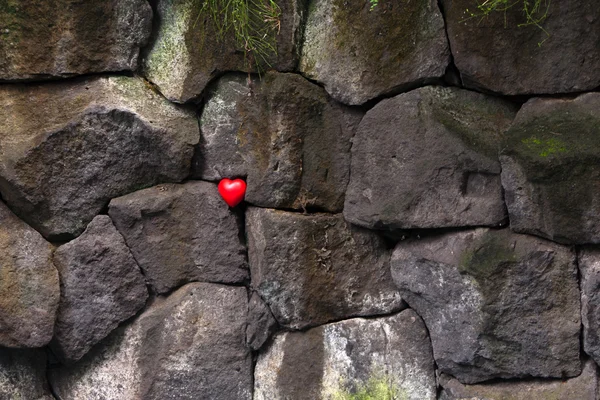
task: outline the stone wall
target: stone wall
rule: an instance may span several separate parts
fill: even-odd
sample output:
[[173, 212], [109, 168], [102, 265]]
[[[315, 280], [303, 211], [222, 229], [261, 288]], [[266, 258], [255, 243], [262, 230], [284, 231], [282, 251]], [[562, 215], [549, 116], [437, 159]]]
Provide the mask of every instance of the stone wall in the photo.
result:
[[[380, 0], [374, 8], [368, 0], [282, 0], [276, 54], [253, 64], [231, 36], [219, 38], [208, 18], [200, 14], [202, 0], [0, 0], [0, 399], [123, 400], [181, 399], [256, 400], [600, 399], [600, 9], [593, 0], [552, 1], [542, 27], [516, 27], [523, 19], [517, 8], [482, 19], [466, 17], [475, 0]], [[219, 198], [218, 181], [236, 177], [247, 180], [246, 202], [232, 209]]]

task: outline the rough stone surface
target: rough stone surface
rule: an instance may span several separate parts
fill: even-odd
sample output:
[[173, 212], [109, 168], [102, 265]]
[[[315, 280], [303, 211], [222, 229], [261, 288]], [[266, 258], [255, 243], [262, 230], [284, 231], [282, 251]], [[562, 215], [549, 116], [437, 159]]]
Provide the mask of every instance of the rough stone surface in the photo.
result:
[[38, 349], [10, 349], [0, 348], [0, 398], [8, 400], [53, 400], [49, 390], [46, 378], [46, 356], [44, 350]]
[[597, 400], [600, 396], [598, 376], [598, 367], [589, 359], [584, 365], [583, 370], [580, 376], [566, 380], [536, 380], [505, 382], [471, 385], [463, 385], [456, 379], [444, 374], [440, 376], [439, 383], [443, 388], [439, 400], [456, 400], [460, 399], [469, 400], [552, 400], [565, 400], [569, 399], [588, 400]]
[[306, 332], [288, 332], [277, 335], [271, 346], [259, 356], [255, 371], [255, 400], [278, 400], [295, 399], [299, 400], [360, 398], [377, 399], [436, 400], [435, 374], [430, 342], [423, 322], [413, 310], [407, 310], [393, 316], [370, 319], [356, 318], [314, 328]]
[[464, 383], [474, 383], [496, 378], [543, 377], [572, 377], [580, 374], [580, 303], [574, 254], [566, 247], [534, 237], [516, 234], [507, 229], [497, 230], [481, 228], [400, 242], [394, 250], [391, 262], [392, 276], [406, 302], [423, 318], [430, 332], [435, 360], [440, 371], [452, 375]]
[[363, 114], [341, 107], [329, 99], [325, 91], [296, 74], [269, 73], [260, 78], [247, 83], [247, 76], [230, 74], [220, 79], [210, 90], [201, 118], [201, 139], [196, 151], [193, 167], [193, 176], [210, 181], [236, 176], [247, 177], [246, 201], [263, 207], [284, 208], [300, 208], [313, 207], [332, 212], [341, 211], [349, 175], [350, 157], [350, 139]]
[[316, 0], [310, 3], [299, 69], [307, 77], [321, 82], [333, 98], [346, 104], [357, 105], [384, 94], [405, 89], [444, 75], [450, 56], [442, 15], [435, 0], [428, 0], [409, 2], [398, 0], [382, 1], [370, 11], [370, 1], [356, 0]]
[[541, 24], [543, 30], [535, 26], [518, 27], [525, 19], [522, 2], [506, 11], [495, 12], [484, 18], [468, 18], [467, 9], [474, 10], [477, 4], [470, 0], [442, 0], [445, 18], [454, 61], [460, 72], [463, 83], [468, 87], [489, 90], [508, 95], [577, 92], [594, 89], [600, 85], [600, 11], [595, 0], [558, 1], [542, 2], [540, 13], [534, 14], [534, 18], [540, 17], [547, 9], [549, 15]]
[[51, 340], [60, 293], [58, 273], [52, 262], [52, 246], [37, 232], [17, 218], [1, 201], [0, 204], [0, 346], [11, 347], [40, 347], [45, 345]]
[[246, 288], [204, 283], [193, 283], [183, 287], [165, 299], [160, 298], [129, 326], [119, 328], [100, 345], [96, 347], [76, 364], [70, 367], [62, 367], [50, 371], [50, 383], [61, 400], [103, 400], [108, 399], [153, 400], [175, 399], [188, 400], [204, 399], [227, 400], [235, 399], [252, 400], [252, 362], [249, 350], [245, 345], [244, 332], [248, 305]]
[[[270, 31], [261, 39], [278, 51], [269, 51], [258, 57], [253, 53], [247, 53], [242, 46], [237, 44], [233, 34], [229, 33], [221, 37], [217, 32], [210, 16], [201, 12], [202, 4], [201, 0], [158, 0], [156, 7], [159, 23], [155, 37], [147, 53], [144, 64], [145, 76], [154, 83], [169, 100], [177, 102], [185, 102], [200, 95], [209, 81], [228, 71], [255, 72], [259, 69], [272, 68], [283, 71], [290, 71], [295, 68], [299, 56], [298, 51], [306, 5], [306, 0], [283, 0], [277, 2], [281, 12], [279, 19], [278, 32]], [[256, 26], [263, 25], [259, 21]]]
[[110, 71], [135, 70], [137, 66], [140, 47], [144, 46], [150, 35], [152, 20], [152, 9], [146, 0], [93, 0], [89, 1], [67, 0], [48, 1], [44, 0], [3, 0], [0, 4], [0, 80], [34, 80]]
[[257, 293], [253, 293], [249, 300], [248, 319], [248, 323], [246, 329], [246, 340], [249, 347], [253, 350], [259, 350], [278, 328], [278, 325], [269, 308]]
[[248, 279], [248, 270], [245, 252], [245, 247], [240, 238], [240, 228], [241, 222], [236, 214], [229, 209], [218, 193], [216, 185], [206, 182], [193, 181], [183, 184], [165, 184], [135, 192], [112, 200], [109, 207], [109, 213], [115, 225], [122, 235], [152, 288], [161, 294], [191, 281], [205, 281], [227, 283], [239, 283]]
[[502, 165], [502, 179], [511, 226], [514, 231], [533, 234], [564, 243], [600, 243], [600, 93], [582, 94], [574, 99], [531, 99], [522, 107], [506, 135], [503, 153], [500, 158]]
[[279, 324], [287, 328], [300, 329], [347, 317], [374, 315], [393, 312], [403, 308], [404, 304], [392, 282], [389, 270], [389, 254], [380, 238], [373, 233], [351, 226], [344, 221], [341, 215], [308, 215], [268, 209], [249, 208], [246, 215], [246, 224], [252, 285], [269, 306]]
[[131, 317], [144, 306], [148, 295], [143, 275], [121, 236], [117, 231], [107, 215], [99, 215], [91, 222], [81, 236], [57, 249], [54, 254], [54, 262], [60, 277], [61, 299], [59, 305], [52, 348], [55, 354], [64, 362], [76, 362], [94, 345], [105, 337], [123, 321]]
[[345, 201], [344, 216], [351, 223], [370, 228], [431, 228], [487, 225], [496, 226], [505, 220], [506, 212], [502, 194], [498, 156], [500, 142], [514, 115], [513, 107], [503, 101], [472, 92], [453, 88], [425, 87], [380, 102], [364, 116], [353, 139], [351, 174]]
[[597, 363], [600, 362], [600, 248], [596, 247], [587, 247], [579, 251], [578, 260], [578, 264], [580, 273], [581, 305], [581, 310], [583, 329], [583, 347], [585, 352], [591, 356]]
[[193, 112], [176, 107], [147, 87], [141, 79], [122, 77], [103, 77], [40, 85], [0, 85], [0, 193], [13, 211], [46, 237], [63, 240], [78, 235], [112, 198], [165, 181], [180, 181], [188, 175], [194, 146], [199, 140], [199, 129]]

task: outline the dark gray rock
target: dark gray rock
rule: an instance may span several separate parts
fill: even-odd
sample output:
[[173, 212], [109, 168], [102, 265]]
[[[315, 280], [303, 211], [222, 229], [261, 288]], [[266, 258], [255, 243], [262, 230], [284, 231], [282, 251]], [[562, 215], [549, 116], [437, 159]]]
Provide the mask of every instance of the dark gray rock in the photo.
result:
[[124, 77], [104, 77], [40, 85], [0, 85], [0, 193], [15, 213], [48, 238], [63, 240], [79, 235], [91, 220], [107, 205], [110, 199], [163, 181], [180, 181], [188, 175], [194, 146], [200, 138], [195, 113], [174, 106], [152, 90], [140, 79]]
[[424, 319], [432, 339], [434, 357], [440, 371], [454, 376], [464, 383], [475, 383], [494, 378], [549, 377], [561, 378], [577, 376], [581, 372], [579, 336], [580, 332], [580, 302], [574, 254], [566, 247], [533, 237], [511, 233], [509, 229], [495, 230], [481, 229], [471, 230], [400, 242], [393, 252], [391, 264], [393, 278], [406, 302]]
[[50, 393], [46, 377], [46, 358], [45, 351], [41, 349], [10, 349], [0, 348], [0, 398], [8, 400], [53, 400], [54, 398]]
[[0, 204], [0, 346], [11, 347], [40, 347], [45, 345], [52, 339], [55, 318], [60, 296], [59, 280], [58, 273], [52, 262], [52, 247], [40, 234], [16, 217], [1, 201]]
[[256, 351], [260, 349], [264, 344], [278, 329], [278, 325], [269, 308], [257, 293], [253, 293], [249, 300], [248, 319], [246, 330], [246, 342], [251, 349]]
[[107, 399], [152, 400], [176, 399], [185, 400], [209, 399], [220, 400], [252, 400], [252, 359], [244, 337], [248, 303], [246, 288], [204, 283], [192, 283], [178, 290], [165, 299], [160, 298], [129, 326], [119, 328], [104, 341], [73, 366], [57, 368], [50, 371], [50, 382], [57, 396], [63, 400], [103, 400]]
[[[169, 100], [183, 103], [200, 95], [209, 81], [228, 71], [255, 72], [273, 68], [282, 71], [293, 71], [297, 63], [306, 5], [307, 0], [286, 0], [276, 1], [281, 13], [276, 27], [272, 22], [266, 25], [261, 21], [254, 21], [253, 27], [260, 27], [257, 32], [249, 32], [261, 37], [262, 42], [272, 47], [275, 51], [267, 50], [263, 54], [258, 56], [253, 52], [246, 52], [243, 45], [237, 42], [232, 32], [223, 35], [219, 34], [207, 12], [202, 12], [202, 2], [198, 0], [157, 0], [156, 7], [159, 23], [153, 42], [148, 49], [144, 64], [144, 75], [154, 83]], [[267, 25], [276, 28], [264, 30]]]
[[505, 220], [506, 213], [502, 195], [498, 154], [500, 142], [514, 115], [513, 107], [508, 103], [480, 94], [459, 89], [429, 86], [380, 102], [364, 116], [353, 139], [351, 177], [347, 190], [344, 211], [345, 218], [352, 223], [369, 228], [432, 228], [487, 225], [496, 226]]
[[468, 87], [489, 90], [508, 95], [577, 92], [594, 89], [600, 85], [600, 11], [595, 0], [556, 1], [541, 2], [541, 11], [534, 14], [534, 18], [540, 17], [548, 10], [547, 18], [540, 24], [543, 30], [535, 26], [517, 27], [526, 21], [523, 11], [523, 2], [518, 2], [508, 10], [493, 13], [485, 18], [469, 18], [469, 12], [475, 11], [477, 3], [470, 0], [442, 0], [442, 4], [454, 61], [460, 72], [463, 83]]
[[245, 75], [228, 75], [220, 79], [210, 91], [201, 119], [201, 140], [196, 152], [193, 168], [193, 176], [201, 179], [214, 180], [239, 176], [247, 177], [247, 187], [246, 201], [259, 206], [277, 208], [298, 208], [315, 207], [328, 211], [341, 211], [349, 175], [350, 157], [350, 139], [363, 113], [341, 107], [329, 99], [325, 91], [296, 74], [268, 73], [260, 79], [252, 80], [249, 84]]
[[241, 283], [249, 277], [245, 251], [245, 247], [240, 238], [240, 228], [241, 222], [236, 214], [229, 209], [218, 193], [216, 185], [208, 182], [193, 181], [182, 184], [165, 184], [135, 192], [112, 200], [109, 207], [109, 214], [118, 230], [122, 235], [152, 288], [159, 293], [164, 293], [191, 281], [204, 281], [228, 283]]
[[600, 243], [600, 191], [597, 186], [600, 178], [600, 93], [582, 94], [574, 99], [531, 99], [522, 107], [507, 134], [500, 159], [502, 164], [502, 180], [512, 229], [517, 232], [535, 234], [561, 243]]
[[596, 247], [587, 247], [579, 252], [578, 259], [578, 263], [581, 279], [580, 283], [581, 295], [581, 312], [583, 328], [583, 345], [584, 351], [592, 357], [597, 363], [600, 362], [600, 249]]
[[104, 338], [122, 322], [131, 317], [144, 306], [148, 295], [143, 275], [121, 236], [116, 230], [108, 216], [100, 215], [91, 222], [81, 236], [70, 242], [59, 247], [54, 254], [54, 261], [60, 277], [61, 298], [58, 310], [54, 337], [51, 343], [52, 349], [62, 362], [72, 363], [80, 359], [91, 347]]
[[389, 270], [389, 254], [381, 238], [371, 232], [350, 226], [343, 219], [341, 215], [306, 215], [269, 209], [249, 208], [246, 214], [246, 227], [251, 274], [253, 287], [269, 306], [279, 324], [287, 328], [300, 329], [354, 316], [368, 316], [393, 312], [403, 308], [404, 304], [392, 282]]
[[269, 348], [259, 356], [255, 371], [254, 400], [363, 399], [383, 399], [430, 400], [436, 399], [434, 365], [431, 353], [431, 346], [425, 325], [414, 311], [407, 310], [395, 315], [371, 319], [355, 318], [314, 328], [304, 332], [289, 332], [278, 334]]
[[67, 0], [48, 1], [44, 0], [12, 1], [7, 0], [0, 2], [0, 80], [35, 80], [111, 71], [136, 70], [140, 48], [144, 46], [151, 33], [152, 9], [146, 0], [93, 0], [89, 1]]

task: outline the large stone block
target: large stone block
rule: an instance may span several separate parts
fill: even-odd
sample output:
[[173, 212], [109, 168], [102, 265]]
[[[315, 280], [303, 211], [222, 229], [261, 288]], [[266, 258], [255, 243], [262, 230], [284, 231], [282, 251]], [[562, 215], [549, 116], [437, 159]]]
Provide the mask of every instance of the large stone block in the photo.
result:
[[10, 349], [0, 348], [0, 398], [8, 400], [53, 400], [54, 398], [50, 392], [46, 378], [46, 355], [44, 349]]
[[[477, 2], [470, 0], [441, 0], [444, 12], [453, 59], [460, 73], [463, 83], [468, 87], [489, 90], [508, 95], [542, 94], [578, 92], [594, 89], [600, 85], [600, 11], [595, 0], [543, 1], [539, 12], [533, 12], [533, 18], [537, 19], [547, 11], [547, 17], [537, 26], [533, 25], [522, 27], [517, 26], [527, 21], [523, 11], [523, 2], [514, 2], [514, 6], [491, 14], [484, 18], [479, 17], [469, 18], [469, 12], [475, 12]], [[534, 5], [529, 2], [530, 11]]]
[[54, 352], [64, 362], [76, 362], [94, 345], [103, 339], [122, 322], [136, 314], [145, 304], [148, 294], [144, 279], [134, 258], [108, 216], [100, 215], [91, 222], [82, 235], [70, 242], [59, 247], [54, 254], [54, 261], [60, 277], [61, 297], [57, 315], [54, 338], [51, 344]]
[[496, 226], [506, 220], [500, 177], [501, 170], [497, 155], [504, 130], [508, 128], [514, 116], [514, 109], [510, 104], [481, 94], [453, 88], [425, 87], [380, 102], [364, 116], [353, 139], [351, 176], [346, 195], [344, 213], [345, 218], [352, 223], [369, 228], [433, 228], [488, 225]]
[[123, 237], [152, 288], [159, 293], [164, 293], [191, 281], [203, 281], [227, 283], [240, 283], [248, 279], [248, 270], [244, 245], [241, 240], [240, 228], [242, 223], [237, 215], [229, 209], [218, 193], [216, 185], [208, 182], [193, 181], [183, 184], [165, 184], [135, 192], [112, 200], [109, 206], [109, 213], [115, 225]]
[[580, 250], [578, 257], [578, 263], [581, 280], [580, 284], [581, 292], [581, 310], [583, 329], [583, 350], [592, 357], [597, 363], [600, 362], [600, 249], [597, 247], [588, 247]]
[[247, 177], [246, 201], [263, 207], [284, 208], [297, 208], [315, 207], [329, 211], [341, 211], [349, 177], [350, 159], [350, 140], [362, 114], [341, 107], [329, 99], [324, 90], [295, 74], [268, 73], [261, 78], [248, 82], [245, 75], [228, 75], [220, 79], [210, 91], [201, 116], [201, 141], [197, 148], [193, 165], [193, 176], [210, 181], [238, 176]]
[[382, 1], [371, 10], [369, 1], [357, 0], [317, 0], [310, 2], [299, 68], [304, 75], [323, 84], [332, 97], [345, 104], [358, 105], [382, 95], [408, 88], [444, 75], [450, 56], [442, 15], [435, 0], [426, 0], [410, 2], [399, 0]]
[[151, 89], [140, 79], [124, 77], [103, 77], [40, 85], [0, 85], [0, 193], [12, 210], [46, 237], [61, 240], [71, 238], [81, 233], [87, 225], [108, 203], [110, 199], [163, 181], [180, 181], [188, 175], [194, 146], [199, 141], [199, 129], [194, 112], [176, 107]]
[[430, 400], [436, 399], [435, 375], [430, 343], [425, 325], [414, 311], [407, 310], [395, 315], [371, 319], [355, 318], [314, 328], [304, 332], [289, 332], [278, 334], [269, 348], [259, 355], [255, 371], [254, 400], [274, 400], [377, 399]]
[[400, 242], [393, 252], [391, 264], [393, 278], [406, 302], [424, 319], [432, 339], [434, 357], [440, 371], [454, 376], [464, 383], [474, 383], [496, 378], [543, 377], [563, 378], [576, 376], [581, 372], [580, 353], [580, 304], [575, 256], [569, 248], [537, 238], [513, 233], [508, 230], [478, 229]]
[[107, 399], [152, 400], [176, 399], [187, 400], [207, 399], [216, 400], [252, 400], [252, 358], [249, 350], [245, 345], [244, 332], [248, 302], [246, 288], [204, 283], [193, 283], [183, 287], [165, 299], [160, 298], [129, 326], [119, 328], [104, 341], [74, 365], [50, 370], [50, 382], [57, 396], [64, 400], [103, 400]]
[[86, 1], [72, 0], [3, 0], [0, 4], [0, 80], [35, 80], [111, 71], [136, 70], [138, 63], [138, 57], [141, 47], [145, 45], [151, 33], [152, 9], [146, 0], [90, 0]]
[[269, 306], [279, 324], [287, 328], [300, 329], [354, 316], [368, 316], [388, 313], [399, 310], [405, 306], [391, 280], [389, 268], [389, 254], [382, 240], [372, 232], [353, 227], [346, 223], [340, 215], [306, 215], [269, 209], [249, 208], [246, 215], [246, 229], [248, 240], [252, 285]]
[[16, 217], [1, 201], [0, 203], [0, 346], [11, 347], [40, 347], [46, 345], [52, 338], [55, 320], [60, 294], [58, 273], [52, 262], [52, 247], [40, 234]]

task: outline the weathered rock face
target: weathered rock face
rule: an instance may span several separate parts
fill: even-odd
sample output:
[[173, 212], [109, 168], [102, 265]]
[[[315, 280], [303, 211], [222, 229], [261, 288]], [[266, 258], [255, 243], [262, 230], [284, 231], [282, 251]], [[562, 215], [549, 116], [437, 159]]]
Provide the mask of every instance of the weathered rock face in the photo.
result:
[[193, 176], [203, 179], [214, 180], [235, 176], [247, 177], [246, 201], [265, 207], [298, 208], [315, 207], [329, 211], [341, 211], [349, 175], [350, 157], [350, 137], [363, 114], [342, 108], [330, 100], [323, 89], [294, 74], [268, 73], [260, 79], [252, 80], [249, 86], [245, 75], [228, 75], [220, 79], [210, 92], [201, 117], [201, 141], [197, 148], [193, 165]]
[[507, 129], [514, 115], [513, 109], [508, 103], [479, 94], [458, 89], [437, 87], [425, 87], [380, 102], [364, 116], [353, 139], [351, 177], [346, 195], [344, 213], [345, 218], [352, 223], [369, 228], [430, 228], [489, 225], [498, 225], [506, 219], [500, 179], [500, 165], [497, 155], [503, 131]]
[[54, 261], [60, 277], [61, 300], [59, 305], [52, 348], [56, 355], [64, 362], [74, 362], [80, 359], [91, 347], [104, 338], [123, 321], [131, 317], [144, 306], [148, 295], [144, 280], [139, 268], [121, 236], [116, 230], [108, 216], [100, 215], [93, 220], [81, 236], [57, 249], [54, 255]]
[[358, 105], [381, 95], [419, 84], [429, 79], [443, 77], [450, 55], [443, 20], [436, 1], [430, 0], [407, 2], [396, 0], [381, 2], [370, 11], [370, 2], [359, 0], [318, 0], [310, 3], [299, 69], [307, 77], [323, 83], [328, 93], [337, 100], [347, 104]]
[[276, 51], [267, 50], [261, 55], [246, 52], [243, 45], [237, 42], [232, 32], [222, 36], [218, 33], [208, 12], [202, 12], [202, 0], [158, 0], [156, 6], [159, 22], [158, 30], [146, 57], [144, 67], [146, 77], [159, 87], [160, 91], [171, 101], [184, 102], [200, 95], [209, 81], [227, 71], [236, 71], [255, 72], [259, 69], [270, 67], [283, 71], [293, 70], [297, 63], [299, 42], [302, 35], [302, 26], [307, 0], [285, 0], [277, 2], [281, 12], [278, 26], [270, 25], [276, 29], [264, 30], [264, 21], [255, 21], [255, 26], [260, 26], [257, 33], [268, 46], [272, 46]]
[[119, 328], [97, 347], [72, 367], [62, 367], [51, 371], [50, 382], [56, 394], [63, 400], [78, 400], [125, 399], [138, 400], [183, 399], [248, 400], [252, 398], [252, 363], [249, 350], [245, 345], [244, 332], [248, 302], [245, 288], [203, 283], [194, 283], [185, 286], [165, 299], [159, 299], [129, 326]]
[[279, 334], [267, 351], [259, 356], [255, 372], [255, 400], [314, 399], [362, 398], [383, 399], [394, 398], [412, 400], [436, 399], [435, 375], [430, 343], [425, 325], [413, 310], [407, 310], [393, 316], [370, 319], [355, 318], [314, 328], [306, 332], [290, 332]]
[[585, 352], [591, 356], [598, 363], [600, 360], [600, 249], [596, 247], [589, 247], [580, 251], [578, 259], [578, 263], [581, 279], [580, 285], [581, 291], [581, 312], [583, 328], [583, 347]]
[[46, 345], [52, 338], [55, 317], [60, 294], [58, 273], [52, 262], [52, 246], [43, 239], [41, 235], [16, 217], [4, 204], [0, 201], [0, 294], [0, 346], [11, 347], [40, 347]]
[[589, 359], [585, 364], [580, 376], [566, 380], [535, 380], [491, 383], [472, 385], [463, 385], [456, 379], [444, 374], [440, 376], [439, 383], [443, 388], [439, 400], [450, 400], [463, 399], [476, 400], [480, 399], [491, 400], [534, 400], [565, 399], [598, 400], [599, 393], [598, 367]]
[[583, 94], [574, 99], [531, 99], [521, 109], [506, 136], [503, 154], [500, 158], [502, 165], [502, 178], [511, 226], [514, 231], [533, 234], [564, 243], [600, 243], [600, 93]]
[[46, 378], [46, 356], [44, 350], [38, 349], [10, 349], [0, 348], [0, 398], [10, 400], [18, 400], [22, 399], [35, 400], [52, 400], [54, 399], [50, 393]]
[[20, 1], [16, 0], [3, 0], [0, 5], [0, 80], [24, 80], [43, 79], [109, 71], [133, 70], [137, 68], [139, 51], [150, 36], [152, 20], [152, 10], [146, 0], [93, 0], [84, 2], [75, 0], [59, 0], [55, 1], [37, 0]]
[[0, 85], [0, 191], [7, 204], [22, 218], [45, 236], [52, 239], [65, 239], [78, 235], [112, 198], [160, 182], [181, 180], [188, 175], [194, 146], [200, 137], [194, 113], [176, 107], [147, 87], [142, 80], [124, 77], [111, 77], [41, 85]]
[[393, 278], [406, 302], [423, 318], [430, 332], [435, 360], [440, 371], [454, 376], [464, 383], [474, 383], [494, 378], [543, 377], [570, 377], [578, 375], [581, 370], [579, 355], [580, 305], [574, 254], [566, 247], [533, 237], [511, 233], [508, 229], [496, 231], [481, 228], [399, 243], [393, 252], [391, 264]]
[[109, 207], [109, 214], [122, 235], [152, 288], [159, 293], [164, 293], [190, 281], [204, 281], [228, 283], [241, 283], [249, 277], [244, 245], [240, 241], [240, 222], [238, 216], [232, 212], [219, 196], [216, 185], [206, 182], [197, 181], [183, 184], [165, 184], [135, 192], [112, 200]]
[[246, 330], [246, 340], [249, 347], [253, 350], [259, 350], [278, 328], [278, 325], [269, 308], [257, 293], [253, 293], [249, 300], [248, 319]]
[[305, 215], [269, 209], [251, 208], [247, 211], [246, 220], [252, 285], [269, 306], [279, 324], [287, 328], [300, 329], [325, 323], [333, 320], [357, 316], [384, 314], [399, 310], [403, 307], [403, 303], [391, 280], [389, 269], [389, 255], [381, 239], [374, 234], [348, 225], [340, 215]]
[[542, 3], [540, 13], [534, 13], [534, 18], [540, 17], [547, 11], [547, 18], [541, 23], [542, 29], [535, 26], [518, 27], [525, 19], [521, 3], [505, 11], [493, 13], [485, 18], [468, 18], [467, 8], [473, 11], [476, 5], [472, 0], [442, 0], [447, 28], [454, 61], [460, 71], [463, 83], [468, 87], [486, 89], [508, 95], [577, 92], [593, 89], [600, 85], [600, 11], [594, 0]]

